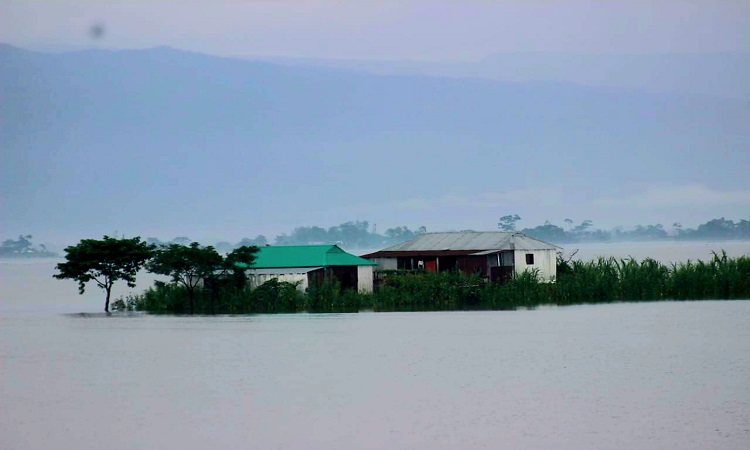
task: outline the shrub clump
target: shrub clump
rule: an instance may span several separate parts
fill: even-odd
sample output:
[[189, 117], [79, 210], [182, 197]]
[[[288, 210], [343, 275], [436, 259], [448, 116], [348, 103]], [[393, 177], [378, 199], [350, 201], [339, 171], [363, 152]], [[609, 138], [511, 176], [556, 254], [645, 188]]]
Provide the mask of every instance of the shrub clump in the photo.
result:
[[[669, 300], [750, 299], [750, 256], [731, 258], [722, 251], [707, 262], [699, 261], [668, 265], [649, 258], [639, 262], [633, 259], [600, 258], [588, 262], [558, 260], [557, 279], [551, 283], [540, 282], [537, 271], [527, 271], [502, 284], [490, 283], [476, 275], [467, 276], [457, 271], [435, 272], [390, 271], [385, 276], [382, 285], [372, 294], [343, 289], [335, 279], [329, 279], [320, 285], [312, 286], [304, 293], [298, 291], [298, 285], [273, 279], [254, 289], [231, 278], [213, 279], [195, 291], [194, 300], [195, 311], [202, 314], [236, 314], [309, 312], [314, 313], [341, 313], [367, 310], [376, 311], [512, 310], [519, 308], [533, 308], [545, 304], [566, 305], [572, 304]], [[190, 313], [189, 294], [183, 285], [158, 282], [140, 295], [129, 296], [113, 303], [113, 308], [161, 313]]]

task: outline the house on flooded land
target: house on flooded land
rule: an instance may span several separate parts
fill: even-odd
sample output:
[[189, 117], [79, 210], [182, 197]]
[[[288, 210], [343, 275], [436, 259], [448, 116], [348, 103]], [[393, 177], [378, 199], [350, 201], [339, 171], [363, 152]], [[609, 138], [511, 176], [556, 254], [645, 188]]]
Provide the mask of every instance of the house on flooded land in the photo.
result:
[[552, 281], [556, 276], [556, 253], [562, 248], [517, 232], [497, 232], [446, 232], [421, 234], [409, 241], [363, 256], [376, 262], [378, 270], [413, 270], [420, 269], [437, 272], [457, 269], [467, 274], [477, 274], [492, 281], [505, 281], [527, 270], [537, 269], [541, 281]]
[[336, 278], [343, 289], [355, 289], [361, 293], [372, 292], [373, 286], [373, 269], [376, 263], [348, 253], [336, 245], [300, 245], [298, 246], [271, 246], [261, 247], [257, 254], [255, 263], [247, 269], [247, 273], [251, 287], [256, 287], [274, 278], [280, 281], [298, 283], [298, 289], [303, 292], [310, 286], [316, 286], [321, 284], [326, 280]]

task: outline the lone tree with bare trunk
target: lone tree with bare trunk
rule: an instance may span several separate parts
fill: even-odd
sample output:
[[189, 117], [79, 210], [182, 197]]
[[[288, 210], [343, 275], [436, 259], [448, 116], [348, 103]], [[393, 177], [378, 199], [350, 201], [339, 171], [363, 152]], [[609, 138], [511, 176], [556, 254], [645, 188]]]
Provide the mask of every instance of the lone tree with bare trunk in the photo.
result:
[[58, 279], [73, 279], [79, 283], [79, 293], [84, 294], [86, 282], [93, 281], [106, 292], [105, 312], [109, 313], [109, 306], [112, 286], [116, 280], [125, 280], [129, 287], [135, 287], [136, 274], [153, 255], [154, 247], [146, 242], [141, 241], [140, 237], [116, 239], [105, 235], [102, 240], [90, 239], [83, 239], [76, 245], [65, 248], [65, 262], [57, 264], [58, 273], [52, 276]]

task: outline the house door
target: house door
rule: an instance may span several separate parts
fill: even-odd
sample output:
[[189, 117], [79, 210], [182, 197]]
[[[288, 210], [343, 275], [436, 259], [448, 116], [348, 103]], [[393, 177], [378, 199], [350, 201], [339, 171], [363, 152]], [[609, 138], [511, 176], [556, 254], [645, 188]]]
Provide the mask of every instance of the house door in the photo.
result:
[[513, 271], [513, 267], [503, 266], [494, 266], [490, 268], [490, 278], [491, 282], [497, 282], [502, 283], [507, 281], [512, 278]]
[[425, 270], [431, 272], [437, 272], [437, 261], [433, 260], [434, 261], [425, 261]]

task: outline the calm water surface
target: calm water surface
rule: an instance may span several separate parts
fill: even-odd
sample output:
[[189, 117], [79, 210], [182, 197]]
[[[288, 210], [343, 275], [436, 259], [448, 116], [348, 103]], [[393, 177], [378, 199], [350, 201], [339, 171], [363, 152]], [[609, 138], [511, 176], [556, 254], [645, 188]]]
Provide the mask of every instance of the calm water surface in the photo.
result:
[[190, 317], [98, 314], [103, 302], [98, 290], [79, 298], [72, 282], [49, 281], [50, 263], [29, 264], [0, 263], [0, 448], [543, 448], [750, 448], [750, 301], [671, 302], [543, 308], [537, 311]]

